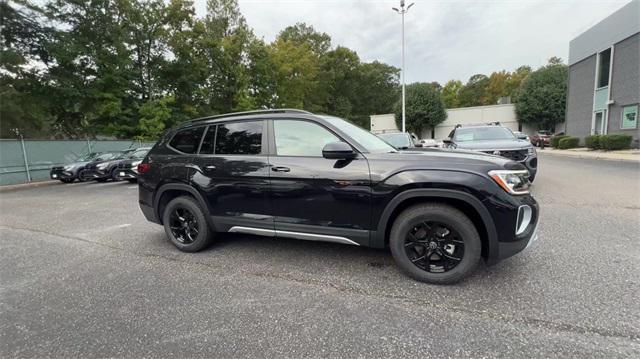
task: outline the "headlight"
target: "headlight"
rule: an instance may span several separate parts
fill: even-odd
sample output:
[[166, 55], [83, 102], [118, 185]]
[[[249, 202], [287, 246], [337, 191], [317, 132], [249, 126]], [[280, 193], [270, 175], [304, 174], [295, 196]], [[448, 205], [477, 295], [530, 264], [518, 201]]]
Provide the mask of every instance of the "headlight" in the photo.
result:
[[535, 155], [536, 153], [536, 151], [534, 147], [532, 146], [528, 148], [527, 154], [530, 155]]
[[529, 187], [530, 183], [528, 178], [529, 174], [527, 170], [491, 170], [488, 174], [497, 184], [507, 192], [514, 195], [529, 194]]

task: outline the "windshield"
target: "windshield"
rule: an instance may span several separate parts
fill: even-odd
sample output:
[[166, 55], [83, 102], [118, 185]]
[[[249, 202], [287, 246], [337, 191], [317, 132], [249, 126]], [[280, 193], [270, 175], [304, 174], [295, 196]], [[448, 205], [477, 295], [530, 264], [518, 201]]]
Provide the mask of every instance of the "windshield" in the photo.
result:
[[502, 127], [472, 127], [470, 128], [460, 128], [456, 130], [454, 136], [453, 140], [456, 142], [474, 141], [491, 140], [510, 140], [515, 139], [514, 134], [509, 129]]
[[350, 137], [356, 141], [370, 153], [382, 153], [395, 152], [396, 150], [386, 142], [367, 131], [343, 119], [331, 116], [320, 116], [325, 120], [338, 128]]
[[411, 141], [408, 135], [403, 133], [387, 133], [383, 134], [379, 134], [378, 137], [379, 137], [388, 143], [397, 148], [408, 148], [412, 147], [411, 145]]
[[122, 155], [122, 153], [118, 152], [114, 152], [116, 153], [104, 153], [95, 158], [94, 161], [105, 161], [115, 159]]
[[132, 159], [141, 159], [145, 157], [149, 150], [150, 149], [145, 148], [143, 149], [139, 149], [133, 152], [127, 156], [127, 158]]

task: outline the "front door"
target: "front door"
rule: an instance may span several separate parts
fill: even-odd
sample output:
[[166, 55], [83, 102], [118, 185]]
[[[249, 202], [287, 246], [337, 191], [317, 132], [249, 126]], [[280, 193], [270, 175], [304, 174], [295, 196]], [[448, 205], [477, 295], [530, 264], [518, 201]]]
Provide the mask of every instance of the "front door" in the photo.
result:
[[269, 187], [269, 169], [266, 145], [266, 121], [260, 120], [246, 121], [235, 121], [209, 126], [201, 144], [199, 154], [194, 162], [195, 170], [190, 181], [205, 195], [217, 231], [237, 231], [239, 227], [246, 228], [261, 228], [273, 231], [273, 219], [268, 195]]
[[311, 121], [291, 119], [273, 119], [270, 125], [270, 142], [273, 148], [269, 155], [272, 205], [277, 236], [355, 244], [368, 244], [370, 224], [370, 178], [367, 160], [361, 155], [350, 161], [328, 159], [322, 158], [322, 150], [325, 144], [342, 140], [336, 134], [317, 123]]
[[594, 135], [600, 135], [604, 133], [604, 118], [605, 112], [603, 111], [599, 111], [594, 114], [594, 124], [593, 131], [592, 131]]

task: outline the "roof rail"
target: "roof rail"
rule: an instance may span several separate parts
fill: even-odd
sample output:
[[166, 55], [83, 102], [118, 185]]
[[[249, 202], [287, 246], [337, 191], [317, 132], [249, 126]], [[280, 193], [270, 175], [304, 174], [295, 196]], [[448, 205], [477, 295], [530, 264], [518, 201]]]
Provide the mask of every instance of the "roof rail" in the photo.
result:
[[202, 117], [187, 121], [188, 122], [194, 122], [222, 118], [234, 117], [248, 115], [266, 114], [277, 113], [292, 113], [309, 114], [313, 113], [303, 110], [295, 109], [290, 109], [286, 108], [284, 109], [271, 109], [257, 110], [238, 112], [216, 115]]

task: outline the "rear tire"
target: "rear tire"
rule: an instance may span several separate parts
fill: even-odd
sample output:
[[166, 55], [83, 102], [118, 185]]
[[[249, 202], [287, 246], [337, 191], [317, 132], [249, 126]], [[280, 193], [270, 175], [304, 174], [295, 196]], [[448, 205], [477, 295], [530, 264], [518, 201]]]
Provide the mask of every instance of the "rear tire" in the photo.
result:
[[207, 246], [213, 239], [212, 231], [206, 219], [205, 213], [202, 209], [197, 201], [191, 197], [186, 196], [183, 196], [172, 199], [167, 205], [162, 215], [165, 232], [172, 243], [180, 250], [186, 252], [196, 252], [201, 250]]
[[78, 173], [78, 181], [81, 182], [85, 182], [89, 179], [86, 178], [86, 174], [85, 170], [80, 170]]
[[472, 273], [481, 259], [481, 242], [479, 234], [472, 221], [461, 211], [448, 205], [436, 203], [427, 203], [410, 207], [401, 213], [394, 222], [390, 234], [389, 245], [394, 258], [401, 270], [411, 277], [419, 281], [435, 284], [452, 284], [464, 279]]

